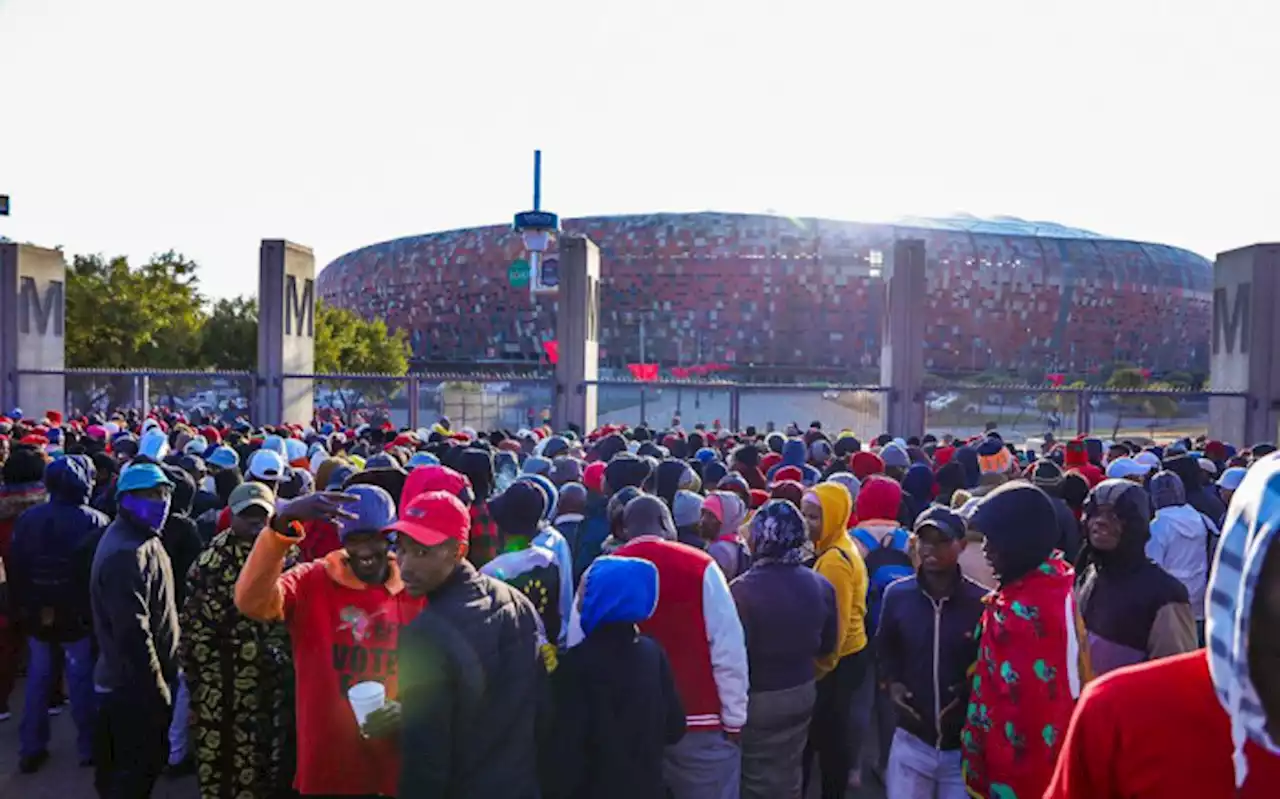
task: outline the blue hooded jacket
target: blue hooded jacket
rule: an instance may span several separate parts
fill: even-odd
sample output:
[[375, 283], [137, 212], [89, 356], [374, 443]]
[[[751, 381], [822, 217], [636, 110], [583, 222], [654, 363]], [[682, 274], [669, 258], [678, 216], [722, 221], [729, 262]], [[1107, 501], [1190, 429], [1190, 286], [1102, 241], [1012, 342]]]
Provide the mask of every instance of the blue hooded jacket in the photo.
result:
[[[70, 642], [86, 637], [92, 632], [92, 614], [89, 595], [90, 574], [94, 550], [110, 522], [108, 516], [88, 506], [97, 471], [90, 458], [82, 454], [58, 458], [46, 467], [44, 480], [50, 501], [30, 509], [16, 519], [8, 566], [11, 605], [15, 616], [29, 633], [40, 640]], [[53, 608], [52, 623], [42, 610]]]
[[637, 624], [651, 617], [656, 608], [658, 596], [658, 573], [656, 567], [648, 561], [636, 558], [609, 556], [598, 557], [585, 575], [582, 589], [581, 622], [583, 633], [588, 636], [600, 625], [606, 623], [622, 623]]
[[774, 481], [774, 476], [779, 469], [788, 466], [798, 467], [802, 471], [804, 484], [809, 487], [815, 484], [821, 479], [821, 473], [815, 468], [807, 463], [808, 449], [802, 439], [789, 439], [783, 446], [781, 463], [770, 469], [767, 478], [770, 482]]

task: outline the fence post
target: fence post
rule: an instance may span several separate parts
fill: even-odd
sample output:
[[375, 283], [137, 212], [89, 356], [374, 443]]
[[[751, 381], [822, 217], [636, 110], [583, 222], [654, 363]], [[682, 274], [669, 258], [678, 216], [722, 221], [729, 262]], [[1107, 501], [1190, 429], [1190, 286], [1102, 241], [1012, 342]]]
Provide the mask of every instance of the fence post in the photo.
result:
[[731, 430], [737, 431], [741, 429], [740, 408], [740, 391], [738, 386], [735, 385], [730, 388], [730, 417], [729, 422]]
[[1092, 396], [1092, 392], [1086, 389], [1081, 391], [1077, 394], [1077, 434], [1087, 434], [1091, 432], [1091, 414], [1092, 408], [1091, 404]]
[[408, 415], [408, 425], [410, 429], [416, 431], [419, 427], [419, 412], [420, 380], [415, 376], [409, 376], [407, 383]]
[[149, 416], [150, 408], [150, 379], [149, 375], [145, 374], [140, 377], [141, 402], [140, 400], [141, 415], [144, 419]]

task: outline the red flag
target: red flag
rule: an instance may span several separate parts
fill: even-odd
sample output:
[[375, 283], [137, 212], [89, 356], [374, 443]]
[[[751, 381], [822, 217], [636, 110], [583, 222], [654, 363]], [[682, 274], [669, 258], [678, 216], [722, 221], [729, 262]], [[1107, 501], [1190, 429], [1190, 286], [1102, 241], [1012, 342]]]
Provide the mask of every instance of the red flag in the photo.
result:
[[648, 364], [643, 366], [644, 380], [650, 382], [659, 380], [659, 368], [658, 364]]
[[1061, 387], [1065, 381], [1065, 375], [1061, 373], [1050, 373], [1046, 375], [1046, 380], [1055, 387]]
[[1144, 379], [1148, 379], [1149, 380], [1152, 376], [1152, 370], [1148, 368], [1142, 368], [1139, 370]]
[[689, 378], [689, 369], [684, 367], [672, 367], [671, 372], [675, 378], [683, 380]]
[[553, 365], [558, 364], [559, 355], [558, 350], [558, 341], [556, 340], [543, 341], [543, 347], [549, 361]]
[[708, 367], [705, 365], [696, 365], [694, 366], [688, 367], [688, 372], [693, 375], [702, 376], [706, 375], [708, 372]]
[[643, 364], [633, 363], [626, 366], [636, 381], [645, 382], [652, 382], [658, 379], [658, 364]]

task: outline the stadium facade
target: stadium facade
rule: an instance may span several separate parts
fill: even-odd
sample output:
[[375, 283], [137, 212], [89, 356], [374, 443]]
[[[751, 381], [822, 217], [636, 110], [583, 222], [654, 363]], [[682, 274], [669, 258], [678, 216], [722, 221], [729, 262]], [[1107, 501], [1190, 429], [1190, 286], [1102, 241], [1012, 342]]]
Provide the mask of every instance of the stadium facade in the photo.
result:
[[[601, 352], [607, 363], [621, 364], [640, 360], [642, 331], [647, 361], [670, 365], [714, 362], [805, 370], [852, 371], [878, 362], [884, 301], [882, 276], [898, 239], [915, 238], [925, 241], [929, 292], [924, 318], [927, 367], [941, 372], [996, 368], [1082, 372], [1120, 360], [1157, 371], [1207, 369], [1213, 265], [1203, 257], [1176, 247], [1111, 238], [1083, 230], [1010, 218], [910, 218], [891, 225], [709, 212], [592, 217], [564, 221], [565, 232], [587, 234], [601, 248]], [[489, 226], [407, 237], [364, 247], [333, 260], [317, 278], [320, 298], [407, 331], [417, 361], [537, 360], [544, 340], [554, 338], [554, 295], [531, 300], [518, 263], [525, 255], [521, 239], [506, 226]]]

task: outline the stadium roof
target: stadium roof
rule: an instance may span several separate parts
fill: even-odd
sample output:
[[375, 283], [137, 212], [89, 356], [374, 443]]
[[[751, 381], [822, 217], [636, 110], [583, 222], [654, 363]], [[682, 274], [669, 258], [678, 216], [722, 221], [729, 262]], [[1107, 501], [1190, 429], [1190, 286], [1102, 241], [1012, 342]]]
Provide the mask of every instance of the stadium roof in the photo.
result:
[[1041, 221], [1030, 221], [1010, 216], [999, 216], [991, 218], [980, 218], [964, 213], [948, 217], [905, 217], [894, 222], [896, 226], [1013, 236], [1036, 236], [1049, 238], [1084, 239], [1104, 239], [1111, 238], [1092, 231], [1065, 226], [1057, 223]]

